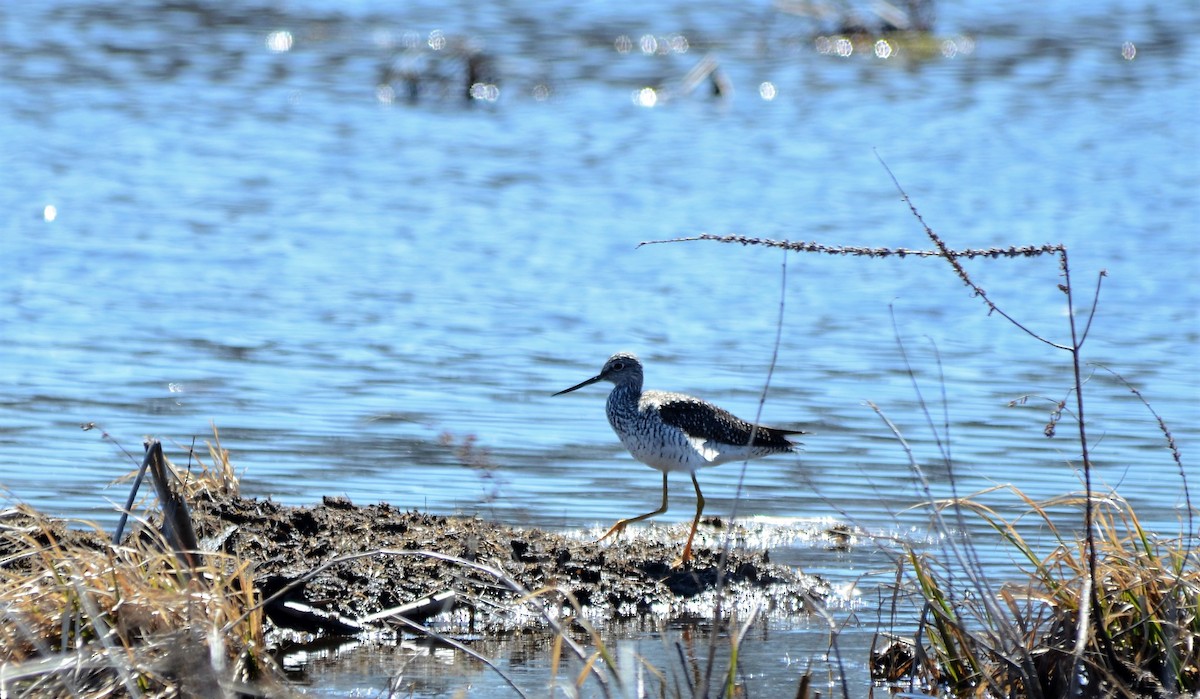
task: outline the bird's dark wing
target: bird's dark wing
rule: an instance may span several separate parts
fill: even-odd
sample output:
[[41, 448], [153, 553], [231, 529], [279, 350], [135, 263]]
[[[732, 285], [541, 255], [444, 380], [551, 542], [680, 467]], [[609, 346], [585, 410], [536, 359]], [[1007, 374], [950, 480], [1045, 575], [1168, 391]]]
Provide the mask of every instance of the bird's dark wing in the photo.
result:
[[754, 437], [753, 446], [782, 449], [789, 449], [795, 445], [786, 436], [805, 433], [797, 430], [786, 430], [760, 426], [755, 430], [754, 425], [737, 417], [725, 410], [702, 400], [685, 396], [672, 397], [659, 403], [658, 410], [664, 423], [677, 427], [692, 436], [731, 445], [747, 445], [753, 431]]

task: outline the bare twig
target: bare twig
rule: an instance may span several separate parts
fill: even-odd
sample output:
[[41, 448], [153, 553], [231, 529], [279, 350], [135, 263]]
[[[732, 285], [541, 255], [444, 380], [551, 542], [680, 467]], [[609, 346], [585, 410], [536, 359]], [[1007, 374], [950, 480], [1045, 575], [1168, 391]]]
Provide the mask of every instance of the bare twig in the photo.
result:
[[[1193, 523], [1193, 508], [1190, 497], [1190, 491], [1185, 470], [1182, 461], [1182, 457], [1172, 433], [1164, 420], [1154, 409], [1141, 392], [1121, 375], [1106, 366], [1100, 365], [1094, 365], [1106, 371], [1119, 381], [1132, 393], [1138, 398], [1155, 419], [1166, 440], [1167, 445], [1178, 468], [1181, 481], [1187, 519], [1186, 529], [1190, 534], [1189, 544], [1186, 548], [1190, 551], [1191, 545], [1200, 537]], [[1190, 553], [1186, 557], [1190, 557]]]
[[489, 668], [496, 674], [518, 695], [524, 699], [529, 696], [516, 684], [510, 675], [503, 670], [487, 657], [463, 643], [455, 639], [440, 633], [420, 623], [402, 616], [396, 616], [391, 618], [397, 623], [420, 633], [427, 637], [456, 649], [477, 660]]
[[1095, 290], [1091, 306], [1086, 324], [1080, 339], [1080, 347], [1085, 342], [1090, 330], [1093, 321], [1098, 308], [1098, 300], [1103, 279], [1107, 276], [1106, 270], [1101, 270], [1097, 278]]

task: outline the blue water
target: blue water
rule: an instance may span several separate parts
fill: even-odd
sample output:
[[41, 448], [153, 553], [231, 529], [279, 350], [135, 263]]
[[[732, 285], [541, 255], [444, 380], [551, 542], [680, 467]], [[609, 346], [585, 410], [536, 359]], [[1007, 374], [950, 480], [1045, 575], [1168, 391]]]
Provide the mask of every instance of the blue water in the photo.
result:
[[[1118, 487], [1146, 525], [1172, 537], [1185, 533], [1183, 480], [1152, 414], [1101, 366], [1131, 381], [1165, 420], [1187, 462], [1200, 434], [1200, 287], [1193, 278], [1200, 251], [1200, 88], [1197, 8], [1144, 2], [943, 4], [928, 56], [824, 55], [813, 49], [823, 24], [760, 4], [654, 3], [637, 7], [559, 3], [215, 3], [50, 2], [6, 5], [0, 59], [0, 204], [8, 214], [0, 231], [0, 480], [10, 500], [111, 525], [125, 486], [106, 486], [135, 465], [143, 434], [163, 438], [177, 463], [216, 426], [243, 477], [243, 494], [303, 505], [329, 495], [567, 530], [604, 524], [654, 507], [659, 477], [624, 454], [604, 419], [602, 386], [551, 399], [550, 394], [595, 374], [610, 352], [633, 349], [646, 361], [648, 386], [698, 394], [752, 419], [769, 376], [761, 421], [813, 431], [802, 455], [752, 463], [745, 471], [738, 514], [855, 522], [873, 533], [922, 539], [928, 515], [905, 510], [925, 498], [898, 440], [866, 402], [875, 403], [911, 443], [940, 497], [950, 482], [907, 369], [911, 366], [964, 493], [1008, 482], [1039, 499], [1081, 488], [1075, 426], [1069, 414], [1052, 440], [1041, 434], [1054, 402], [1072, 399], [1069, 357], [991, 314], [939, 259], [834, 257], [700, 242], [639, 246], [639, 242], [708, 233], [914, 249], [931, 247], [879, 160], [885, 161], [928, 223], [954, 249], [1065, 243], [1081, 329], [1100, 273], [1106, 273], [1084, 351], [1088, 426], [1098, 485]], [[498, 100], [469, 105], [436, 80], [415, 104], [377, 89], [382, 69], [409, 43], [425, 44], [440, 34], [484, 46], [500, 75]], [[1031, 330], [1061, 344], [1070, 341], [1057, 261], [1051, 257], [963, 263], [992, 300]], [[726, 99], [679, 89], [682, 76], [711, 53], [735, 88]], [[710, 513], [729, 515], [742, 471], [733, 464], [701, 474]], [[811, 571], [856, 580], [868, 563], [797, 549], [780, 556]], [[667, 523], [689, 517], [690, 489], [679, 479]], [[462, 66], [429, 50], [424, 58], [452, 76]], [[646, 86], [662, 86], [652, 107], [638, 102]]]

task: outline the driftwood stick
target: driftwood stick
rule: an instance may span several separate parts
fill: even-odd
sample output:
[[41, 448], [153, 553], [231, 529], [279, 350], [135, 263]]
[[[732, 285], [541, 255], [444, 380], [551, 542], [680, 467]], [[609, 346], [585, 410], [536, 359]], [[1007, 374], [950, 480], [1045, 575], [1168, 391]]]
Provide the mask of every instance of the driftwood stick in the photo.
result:
[[412, 621], [422, 622], [429, 618], [452, 608], [456, 600], [456, 592], [448, 590], [435, 594], [426, 596], [407, 604], [381, 611], [362, 618], [360, 622], [366, 624], [391, 617], [403, 617]]
[[191, 573], [201, 564], [198, 553], [199, 545], [192, 523], [189, 511], [182, 497], [172, 489], [160, 441], [151, 440], [146, 445], [151, 474], [162, 510], [164, 538], [173, 549], [178, 559]]
[[119, 544], [130, 513], [150, 462], [151, 455], [148, 449], [147, 452], [141, 464], [126, 503], [121, 513], [112, 541], [113, 545]]

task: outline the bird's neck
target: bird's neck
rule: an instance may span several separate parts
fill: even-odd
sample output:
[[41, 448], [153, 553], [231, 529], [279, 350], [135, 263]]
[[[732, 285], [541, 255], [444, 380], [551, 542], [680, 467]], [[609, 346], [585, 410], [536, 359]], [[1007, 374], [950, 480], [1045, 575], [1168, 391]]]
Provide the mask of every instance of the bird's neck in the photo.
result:
[[617, 384], [610, 393], [608, 399], [609, 408], [620, 408], [636, 410], [641, 394], [641, 388], [640, 384], [629, 383]]

